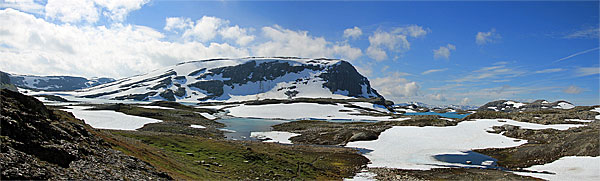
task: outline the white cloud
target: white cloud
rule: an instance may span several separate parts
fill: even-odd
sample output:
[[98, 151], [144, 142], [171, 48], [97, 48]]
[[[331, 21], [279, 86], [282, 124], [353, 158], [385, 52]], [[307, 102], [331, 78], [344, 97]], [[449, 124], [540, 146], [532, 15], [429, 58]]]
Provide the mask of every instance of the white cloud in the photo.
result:
[[462, 100], [459, 104], [460, 105], [469, 105], [469, 104], [471, 101], [471, 99], [466, 97], [463, 99]]
[[132, 11], [140, 9], [145, 4], [149, 2], [149, 0], [48, 0], [48, 1], [45, 7], [45, 17], [52, 19], [57, 19], [62, 22], [69, 23], [76, 23], [83, 22], [94, 23], [99, 20], [100, 15], [104, 15], [111, 20], [118, 22], [122, 22], [128, 14]]
[[99, 18], [99, 13], [97, 9], [93, 0], [76, 0], [72, 1], [68, 0], [48, 0], [48, 1], [45, 7], [45, 15], [47, 18], [56, 19], [66, 23], [77, 23], [83, 21], [90, 23], [95, 23]]
[[107, 16], [108, 17], [114, 21], [118, 21], [120, 22], [124, 20], [127, 15], [128, 14], [132, 11], [140, 9], [143, 5], [149, 2], [151, 0], [96, 0], [96, 3], [98, 6], [106, 9], [106, 11], [103, 11], [103, 15]]
[[22, 11], [27, 12], [38, 14], [42, 14], [42, 12], [44, 9], [44, 5], [37, 3], [33, 0], [3, 0], [0, 4], [0, 8], [10, 8], [17, 9]]
[[559, 68], [550, 68], [552, 69], [547, 69], [536, 71], [534, 72], [539, 74], [542, 73], [552, 73], [556, 72], [565, 71], [565, 69]]
[[186, 29], [190, 27], [193, 27], [193, 23], [190, 18], [176, 17], [168, 17], [167, 19], [166, 17], [166, 21], [165, 25], [164, 30], [171, 31], [176, 31]]
[[596, 51], [600, 49], [600, 47], [595, 47], [597, 48], [594, 48], [578, 52], [562, 58], [555, 61], [555, 62], [559, 62], [561, 61], [566, 60], [579, 55], [588, 53], [594, 51]]
[[238, 45], [244, 46], [251, 42], [255, 39], [255, 35], [249, 35], [249, 30], [244, 28], [240, 28], [239, 26], [235, 25], [236, 26], [227, 27], [220, 30], [219, 33], [222, 36], [226, 39], [230, 39], [235, 40]]
[[228, 23], [228, 21], [219, 18], [207, 16], [203, 16], [202, 18], [196, 21], [192, 28], [186, 29], [182, 36], [182, 37], [188, 41], [197, 41], [206, 42], [211, 40], [216, 37], [216, 36], [218, 32], [217, 30], [223, 25]]
[[581, 67], [576, 70], [576, 75], [577, 77], [593, 75], [600, 74], [600, 67]]
[[416, 82], [407, 80], [407, 79], [401, 77], [402, 73], [396, 72], [385, 77], [381, 77], [377, 78], [371, 80], [371, 85], [381, 94], [388, 99], [394, 100], [398, 100], [418, 95], [420, 87]]
[[402, 53], [410, 49], [410, 42], [408, 41], [408, 37], [416, 38], [421, 37], [426, 35], [428, 33], [421, 26], [411, 25], [411, 26], [395, 28], [389, 32], [379, 30], [374, 32], [373, 35], [369, 36], [369, 42], [370, 44], [366, 51], [367, 55], [377, 61], [381, 61], [385, 60], [388, 56], [386, 50], [390, 52], [397, 53]]
[[581, 30], [576, 31], [565, 36], [562, 38], [571, 39], [597, 39], [599, 38], [600, 28], [596, 27], [589, 27], [589, 28]]
[[360, 28], [356, 27], [352, 28], [349, 28], [345, 30], [344, 31], [343, 37], [346, 38], [352, 38], [356, 39], [362, 35], [362, 30]]
[[495, 81], [491, 79], [501, 79], [501, 81], [507, 80], [507, 78], [511, 78], [519, 76], [525, 74], [521, 71], [506, 67], [506, 65], [496, 65], [498, 66], [484, 67], [479, 69], [468, 75], [458, 79], [452, 80], [454, 82], [477, 82], [483, 80], [488, 80]]
[[420, 74], [425, 75], [432, 73], [439, 72], [440, 72], [448, 70], [448, 68], [445, 68], [441, 69], [432, 69], [425, 71]]
[[582, 88], [572, 85], [567, 88], [562, 91], [569, 94], [578, 94], [582, 92], [583, 90]]
[[314, 58], [323, 57], [334, 57], [338, 56], [345, 59], [354, 60], [362, 55], [362, 51], [347, 44], [335, 44], [327, 41], [322, 37], [315, 37], [308, 35], [308, 31], [296, 31], [283, 28], [277, 25], [273, 26], [263, 27], [262, 32], [267, 41], [252, 47], [253, 53], [258, 56], [290, 56]]
[[428, 32], [423, 27], [416, 25], [411, 25], [409, 26], [396, 28], [393, 30], [394, 34], [400, 34], [405, 35], [416, 38], [419, 37], [425, 36]]
[[482, 45], [495, 42], [497, 40], [501, 38], [499, 34], [496, 33], [495, 29], [491, 29], [490, 31], [486, 32], [478, 32], [476, 36], [476, 42], [478, 45]]
[[451, 51], [457, 50], [455, 46], [451, 44], [447, 44], [446, 46], [442, 46], [438, 49], [437, 50], [433, 50], [434, 54], [434, 58], [437, 59], [441, 58], [448, 59], [449, 59]]
[[11, 9], [0, 10], [0, 21], [12, 26], [0, 26], [0, 32], [4, 32], [9, 36], [0, 36], [0, 43], [6, 46], [0, 46], [0, 69], [10, 72], [39, 75], [75, 75], [91, 77], [96, 76], [108, 76], [118, 78], [147, 72], [151, 70], [174, 64], [186, 60], [220, 57], [244, 57], [250, 54], [247, 49], [238, 48], [225, 43], [211, 43], [207, 45], [197, 42], [190, 42], [176, 43], [163, 41], [164, 35], [150, 27], [114, 24], [109, 27], [103, 26], [76, 26], [68, 24], [57, 25], [31, 15]]
[[440, 101], [444, 102], [448, 100], [447, 99], [443, 94], [439, 93], [435, 94], [431, 94], [427, 95], [428, 98], [435, 101]]

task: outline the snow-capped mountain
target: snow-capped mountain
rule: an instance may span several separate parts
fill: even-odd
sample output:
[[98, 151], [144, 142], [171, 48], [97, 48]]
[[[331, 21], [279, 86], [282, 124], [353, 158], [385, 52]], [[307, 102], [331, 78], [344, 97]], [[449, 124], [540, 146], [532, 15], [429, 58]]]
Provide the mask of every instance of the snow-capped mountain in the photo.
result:
[[210, 101], [224, 101], [228, 102], [271, 99], [310, 98], [365, 98], [382, 97], [371, 87], [367, 78], [358, 73], [351, 64], [343, 60], [323, 59], [311, 59], [282, 57], [271, 58], [214, 59], [186, 62], [167, 67], [144, 74], [118, 80], [111, 83], [76, 91], [74, 95], [87, 98], [97, 98], [123, 100], [165, 100], [187, 102]]
[[109, 83], [115, 81], [114, 79], [110, 78], [95, 78], [87, 79], [83, 77], [65, 76], [40, 76], [26, 75], [8, 74], [11, 83], [19, 87], [30, 89], [42, 90], [51, 91], [68, 91], [91, 87], [102, 84]]
[[498, 111], [505, 112], [522, 111], [526, 111], [546, 109], [554, 108], [555, 109], [571, 109], [575, 107], [574, 105], [566, 101], [561, 101], [551, 102], [544, 100], [537, 100], [533, 102], [529, 103], [510, 100], [497, 100], [499, 101], [494, 101], [487, 103], [479, 108], [478, 111]]

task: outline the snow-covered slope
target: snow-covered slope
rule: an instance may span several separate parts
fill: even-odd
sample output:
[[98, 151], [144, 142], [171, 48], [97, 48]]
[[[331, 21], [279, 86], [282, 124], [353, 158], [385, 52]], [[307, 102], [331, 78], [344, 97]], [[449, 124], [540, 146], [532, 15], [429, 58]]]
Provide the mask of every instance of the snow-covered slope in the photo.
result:
[[186, 62], [156, 70], [149, 73], [118, 80], [114, 82], [73, 92], [74, 95], [87, 98], [97, 98], [123, 100], [166, 100], [184, 102], [215, 101], [233, 102], [238, 101], [273, 99], [308, 98], [363, 98], [382, 97], [370, 85], [368, 79], [360, 75], [350, 63], [341, 60], [290, 58], [253, 58], [231, 59], [215, 59]]
[[479, 107], [478, 111], [499, 111], [503, 112], [524, 111], [530, 111], [546, 109], [552, 108], [559, 109], [571, 109], [575, 107], [574, 105], [566, 101], [561, 101], [551, 102], [544, 100], [537, 100], [531, 103], [514, 101], [510, 100], [500, 100], [491, 102]]
[[10, 82], [15, 85], [19, 87], [30, 89], [44, 90], [49, 91], [68, 91], [91, 87], [102, 84], [109, 83], [115, 81], [114, 79], [110, 78], [95, 78], [87, 79], [83, 77], [63, 76], [42, 76], [26, 75], [8, 74], [10, 78]]

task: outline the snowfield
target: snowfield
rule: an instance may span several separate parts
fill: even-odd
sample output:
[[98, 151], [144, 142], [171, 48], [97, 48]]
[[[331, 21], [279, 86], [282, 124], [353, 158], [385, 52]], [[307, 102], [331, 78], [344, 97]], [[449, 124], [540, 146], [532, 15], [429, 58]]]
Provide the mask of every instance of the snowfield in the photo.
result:
[[[600, 108], [595, 108], [591, 110], [589, 111], [591, 111], [600, 113]], [[596, 115], [595, 118], [596, 119], [600, 119], [600, 115]]]
[[300, 135], [301, 134], [287, 132], [279, 131], [271, 131], [267, 132], [251, 132], [250, 138], [251, 137], [253, 137], [259, 139], [271, 139], [269, 140], [262, 141], [265, 142], [272, 142], [286, 144], [292, 144], [292, 143], [289, 139], [292, 137]]
[[[305, 103], [294, 103], [292, 104], [280, 104], [258, 105], [240, 105], [235, 107], [224, 109], [228, 111], [230, 116], [252, 118], [279, 119], [295, 120], [310, 119], [337, 119], [360, 120], [404, 120], [402, 119], [393, 119], [389, 116], [382, 117], [355, 115], [350, 115], [360, 113], [354, 109], [345, 107], [341, 104], [337, 104], [333, 105], [329, 104]], [[340, 112], [341, 109], [345, 112]]]
[[525, 169], [527, 170], [538, 171], [546, 171], [551, 172], [556, 174], [531, 173], [523, 172], [512, 172], [519, 175], [530, 176], [550, 180], [555, 180], [559, 181], [564, 180], [600, 180], [600, 157], [578, 156], [569, 156], [567, 157], [563, 157], [553, 162], [543, 165], [536, 165]]
[[75, 117], [79, 119], [83, 119], [85, 123], [89, 124], [93, 128], [105, 129], [126, 130], [135, 130], [144, 126], [145, 124], [163, 122], [160, 120], [136, 116], [128, 115], [120, 112], [116, 112], [111, 110], [83, 110], [91, 107], [79, 106], [67, 106], [72, 109], [63, 109], [63, 111], [71, 112]]
[[207, 127], [199, 125], [198, 125], [190, 125], [190, 127], [195, 128], [203, 129]]
[[207, 119], [212, 120], [216, 119], [217, 117], [214, 116], [208, 113], [203, 113], [205, 112], [201, 113], [197, 113], [199, 114]]
[[584, 126], [584, 125], [563, 124], [557, 125], [545, 125], [520, 122], [504, 119], [477, 119], [472, 121], [466, 121], [460, 122], [457, 126], [441, 127], [435, 127], [395, 126], [381, 133], [377, 140], [369, 141], [359, 141], [347, 143], [347, 147], [364, 148], [374, 151], [364, 154], [372, 163], [367, 166], [372, 167], [382, 167], [406, 169], [428, 170], [432, 168], [438, 168], [451, 165], [458, 166], [474, 166], [472, 165], [465, 165], [442, 162], [434, 159], [432, 156], [442, 154], [465, 154], [463, 152], [475, 149], [492, 148], [504, 148], [518, 146], [527, 143], [527, 141], [510, 138], [499, 134], [488, 133], [487, 130], [494, 126], [500, 126], [507, 124], [518, 126], [529, 129], [545, 129], [549, 128], [563, 130], [573, 127]]
[[559, 105], [552, 108], [568, 109], [571, 109], [575, 107], [574, 105], [564, 102], [561, 102], [557, 104]]

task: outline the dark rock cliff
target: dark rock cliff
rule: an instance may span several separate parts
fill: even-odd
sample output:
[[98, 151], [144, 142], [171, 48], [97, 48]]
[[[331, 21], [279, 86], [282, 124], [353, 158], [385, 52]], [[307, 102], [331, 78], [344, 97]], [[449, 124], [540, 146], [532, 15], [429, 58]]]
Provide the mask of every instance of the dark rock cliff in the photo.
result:
[[0, 117], [0, 157], [1, 179], [83, 179], [106, 180], [132, 180], [171, 179], [168, 175], [158, 172], [150, 165], [138, 159], [114, 150], [105, 142], [91, 133], [82, 121], [75, 119], [71, 114], [61, 111], [50, 110], [35, 98], [12, 91], [2, 89], [0, 93], [1, 112]]

